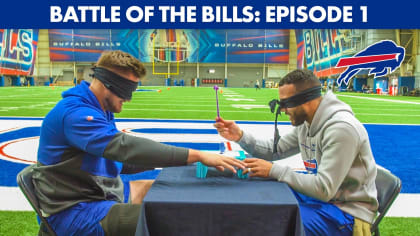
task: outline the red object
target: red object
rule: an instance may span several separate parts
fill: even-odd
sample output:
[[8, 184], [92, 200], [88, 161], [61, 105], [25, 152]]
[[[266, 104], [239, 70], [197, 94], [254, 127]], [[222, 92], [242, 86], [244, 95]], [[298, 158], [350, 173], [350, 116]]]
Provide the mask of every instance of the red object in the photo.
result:
[[227, 147], [228, 151], [232, 151], [232, 148], [230, 142], [229, 141], [225, 144], [227, 144]]

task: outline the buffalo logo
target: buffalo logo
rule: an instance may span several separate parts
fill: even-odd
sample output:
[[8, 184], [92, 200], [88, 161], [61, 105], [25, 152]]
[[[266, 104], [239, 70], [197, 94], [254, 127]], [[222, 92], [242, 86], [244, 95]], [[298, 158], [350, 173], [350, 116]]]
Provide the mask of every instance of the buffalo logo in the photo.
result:
[[348, 85], [350, 79], [362, 69], [369, 69], [369, 74], [374, 74], [375, 78], [383, 76], [396, 70], [401, 64], [404, 59], [405, 55], [405, 49], [402, 47], [396, 45], [393, 41], [389, 40], [384, 40], [373, 44], [356, 54], [352, 57], [345, 58], [341, 58], [338, 62], [336, 66], [337, 68], [342, 67], [348, 67], [339, 77], [337, 80], [338, 86], [344, 81], [345, 84]]
[[305, 167], [307, 171], [307, 173], [312, 174], [317, 174], [317, 169], [318, 165], [316, 159], [311, 159], [309, 160], [304, 160], [303, 162]]

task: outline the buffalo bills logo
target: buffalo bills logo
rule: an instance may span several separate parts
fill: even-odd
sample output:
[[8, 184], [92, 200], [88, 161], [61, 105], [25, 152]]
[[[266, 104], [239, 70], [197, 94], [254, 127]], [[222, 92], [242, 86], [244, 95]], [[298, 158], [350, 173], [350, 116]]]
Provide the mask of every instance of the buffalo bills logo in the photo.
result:
[[338, 86], [344, 81], [345, 84], [348, 85], [350, 79], [355, 75], [362, 69], [369, 69], [369, 74], [374, 74], [375, 78], [378, 77], [384, 76], [396, 70], [401, 64], [404, 59], [405, 55], [405, 49], [402, 47], [396, 45], [393, 41], [389, 40], [384, 40], [377, 43], [371, 45], [360, 52], [356, 54], [352, 57], [345, 58], [341, 58], [338, 62], [336, 66], [337, 68], [342, 67], [348, 67], [339, 77], [337, 80]]
[[318, 164], [316, 160], [317, 159], [312, 159], [308, 160], [304, 160], [303, 162], [306, 169], [309, 174], [317, 174], [317, 170]]

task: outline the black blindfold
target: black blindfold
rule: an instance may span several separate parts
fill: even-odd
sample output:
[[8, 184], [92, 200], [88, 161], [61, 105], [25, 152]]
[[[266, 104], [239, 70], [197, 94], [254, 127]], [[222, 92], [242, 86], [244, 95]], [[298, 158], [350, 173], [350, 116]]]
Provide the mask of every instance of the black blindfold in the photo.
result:
[[[317, 98], [321, 96], [321, 86], [317, 86], [305, 90], [294, 95], [286, 99], [282, 99], [280, 100], [274, 99], [269, 102], [269, 104], [271, 112], [276, 114], [275, 119], [275, 128], [274, 139], [273, 154], [277, 153], [277, 145], [280, 139], [280, 137], [277, 125], [278, 115], [280, 114], [281, 116], [281, 109], [284, 108], [291, 108], [299, 106], [307, 102]], [[276, 108], [277, 104], [278, 106], [276, 111]]]
[[95, 72], [93, 73], [93, 77], [97, 79], [103, 83], [106, 88], [119, 97], [126, 100], [131, 100], [132, 96], [132, 93], [137, 89], [138, 83], [125, 78], [111, 71], [101, 67], [95, 67], [91, 69]]
[[271, 111], [272, 112], [274, 113], [275, 106], [278, 104], [280, 108], [291, 108], [299, 106], [307, 102], [317, 98], [321, 96], [321, 88], [320, 86], [316, 86], [305, 90], [294, 95], [288, 98], [279, 100], [274, 99], [269, 103]]

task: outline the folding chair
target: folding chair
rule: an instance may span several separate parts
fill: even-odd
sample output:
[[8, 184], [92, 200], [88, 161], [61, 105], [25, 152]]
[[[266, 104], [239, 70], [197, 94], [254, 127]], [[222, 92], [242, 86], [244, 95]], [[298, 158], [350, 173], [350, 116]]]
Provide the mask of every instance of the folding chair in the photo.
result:
[[[42, 215], [41, 211], [39, 207], [39, 203], [37, 198], [35, 194], [33, 182], [32, 181], [33, 169], [35, 165], [30, 165], [22, 170], [22, 171], [18, 173], [17, 178], [17, 182], [21, 191], [22, 191], [24, 195], [31, 205], [34, 210], [35, 210], [41, 221], [40, 230], [40, 234], [42, 235], [56, 235], [54, 231], [47, 221]], [[42, 234], [41, 233], [42, 230]]]
[[377, 171], [377, 176], [375, 181], [377, 189], [377, 197], [379, 204], [378, 211], [379, 213], [374, 222], [371, 228], [372, 235], [379, 236], [380, 234], [378, 226], [381, 221], [400, 192], [401, 188], [401, 180], [396, 176], [386, 169], [378, 168]]

